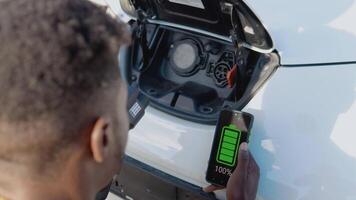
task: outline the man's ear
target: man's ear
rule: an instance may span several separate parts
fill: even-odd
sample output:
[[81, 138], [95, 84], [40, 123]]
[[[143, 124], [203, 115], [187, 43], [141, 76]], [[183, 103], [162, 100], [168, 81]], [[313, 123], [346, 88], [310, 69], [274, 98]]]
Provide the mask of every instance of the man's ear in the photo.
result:
[[109, 122], [103, 118], [101, 117], [96, 120], [96, 121], [91, 132], [90, 141], [90, 145], [94, 160], [99, 163], [105, 162], [104, 161], [107, 156], [108, 152], [108, 134], [107, 130], [109, 126]]

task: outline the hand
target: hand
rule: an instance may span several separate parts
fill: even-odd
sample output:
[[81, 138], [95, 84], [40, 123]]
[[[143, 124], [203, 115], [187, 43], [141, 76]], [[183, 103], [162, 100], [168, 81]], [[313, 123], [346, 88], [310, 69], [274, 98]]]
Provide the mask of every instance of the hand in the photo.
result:
[[[238, 158], [238, 164], [235, 170], [231, 176], [227, 184], [227, 200], [254, 200], [256, 197], [258, 185], [260, 174], [259, 168], [255, 160], [252, 155], [248, 150], [248, 146], [247, 143], [242, 143], [240, 146]], [[224, 188], [215, 185], [211, 185], [203, 189], [206, 192], [213, 192], [213, 191], [222, 189]]]

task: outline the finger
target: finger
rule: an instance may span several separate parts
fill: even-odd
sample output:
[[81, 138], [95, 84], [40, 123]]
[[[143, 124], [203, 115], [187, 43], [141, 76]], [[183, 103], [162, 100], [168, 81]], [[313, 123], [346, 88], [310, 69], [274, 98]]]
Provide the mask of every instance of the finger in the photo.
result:
[[[234, 196], [238, 194], [242, 194], [246, 186], [246, 182], [247, 178], [249, 161], [250, 155], [248, 151], [248, 146], [245, 142], [240, 145], [239, 150], [238, 158], [238, 162], [237, 166], [229, 180], [227, 186], [227, 194], [230, 195]], [[235, 198], [231, 198], [229, 199], [233, 199]]]
[[249, 154], [250, 158], [248, 170], [249, 175], [251, 175], [251, 174], [259, 177], [260, 175], [260, 169], [256, 161], [251, 153], [249, 151], [250, 156]]
[[248, 151], [248, 144], [245, 142], [241, 144], [239, 148], [238, 161], [237, 168], [238, 173], [242, 173], [247, 172], [249, 162], [250, 158], [250, 153]]
[[210, 185], [208, 186], [204, 188], [203, 187], [203, 191], [207, 193], [214, 192], [214, 191], [224, 189], [223, 187], [214, 185]]
[[[249, 168], [248, 175], [246, 186], [247, 184], [248, 191], [247, 191], [250, 195], [252, 197], [256, 197], [257, 192], [259, 183], [260, 174], [260, 170], [258, 165], [251, 153], [250, 154]], [[254, 199], [256, 198], [252, 198]]]
[[248, 147], [247, 143], [242, 143], [239, 148], [238, 161], [238, 162], [237, 166], [229, 180], [229, 182], [236, 184], [242, 184], [245, 180], [247, 176], [248, 172], [248, 168], [250, 155], [248, 151]]

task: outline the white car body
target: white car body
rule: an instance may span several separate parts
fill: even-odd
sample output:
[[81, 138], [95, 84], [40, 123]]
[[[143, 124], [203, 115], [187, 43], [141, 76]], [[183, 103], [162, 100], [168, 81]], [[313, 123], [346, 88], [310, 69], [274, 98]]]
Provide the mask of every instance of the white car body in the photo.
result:
[[[257, 199], [276, 200], [311, 200], [318, 199], [329, 200], [339, 199], [351, 200], [356, 199], [356, 36], [356, 0], [327, 1], [317, 0], [312, 1], [256, 0], [246, 0], [246, 2], [268, 29], [281, 59], [281, 65], [243, 110], [254, 115], [255, 119], [249, 146], [261, 169], [261, 177]], [[214, 134], [215, 127], [187, 121], [149, 107], [144, 117], [134, 130], [130, 131], [127, 154], [131, 157], [168, 174], [199, 186], [207, 186], [205, 175]], [[109, 1], [117, 13], [118, 1]], [[223, 191], [216, 194], [219, 199], [225, 199]]]

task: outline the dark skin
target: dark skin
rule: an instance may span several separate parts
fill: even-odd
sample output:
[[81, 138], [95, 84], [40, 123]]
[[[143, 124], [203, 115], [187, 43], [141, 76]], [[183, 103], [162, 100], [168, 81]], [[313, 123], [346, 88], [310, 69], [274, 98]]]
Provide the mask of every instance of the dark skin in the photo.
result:
[[[227, 186], [226, 190], [227, 194], [227, 200], [254, 200], [256, 197], [258, 186], [259, 179], [260, 175], [260, 171], [258, 166], [255, 160], [252, 155], [248, 150], [248, 146], [247, 143], [242, 143], [240, 147], [238, 158], [238, 164], [235, 170], [229, 180]], [[215, 185], [211, 185], [203, 189], [206, 192], [211, 192], [222, 189], [224, 188]]]
[[[122, 158], [127, 141], [128, 127], [128, 119], [126, 111], [126, 106], [127, 92], [125, 84], [116, 82], [112, 86], [98, 101], [103, 101], [110, 109], [98, 116], [92, 116], [93, 122], [87, 124], [87, 128], [83, 129], [82, 136], [83, 137], [79, 138], [65, 162], [61, 162], [61, 166], [55, 169], [55, 175], [51, 177], [36, 173], [27, 166], [15, 163], [9, 163], [5, 161], [0, 161], [0, 199], [4, 198], [7, 200], [37, 200], [41, 199], [62, 200], [94, 200], [97, 192], [111, 181], [112, 177], [120, 170]], [[6, 125], [1, 124], [2, 130], [6, 129]]]

